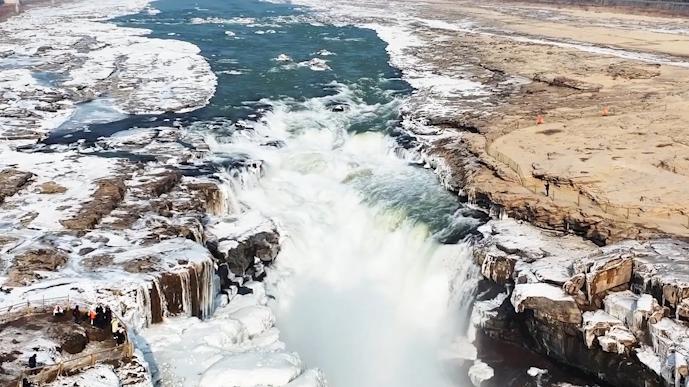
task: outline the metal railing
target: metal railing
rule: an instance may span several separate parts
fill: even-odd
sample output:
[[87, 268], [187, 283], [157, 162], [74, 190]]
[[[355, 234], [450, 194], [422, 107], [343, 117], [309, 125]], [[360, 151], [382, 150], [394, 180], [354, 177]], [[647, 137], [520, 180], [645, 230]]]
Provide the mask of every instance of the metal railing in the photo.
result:
[[0, 306], [0, 321], [15, 313], [21, 313], [25, 314], [34, 312], [38, 312], [42, 313], [47, 311], [46, 307], [54, 308], [54, 306], [63, 303], [67, 304], [68, 306], [72, 303], [77, 303], [86, 305], [90, 304], [83, 300], [76, 299], [66, 295], [65, 297], [43, 298], [35, 300], [31, 300], [27, 299], [26, 301], [10, 305], [4, 305]]
[[546, 182], [524, 173], [519, 163], [490, 145], [486, 147], [486, 152], [497, 161], [509, 167], [517, 176], [521, 185], [533, 193], [541, 194], [548, 197], [554, 201], [558, 200], [575, 204], [580, 208], [589, 207], [610, 215], [618, 216], [627, 219], [637, 218], [639, 221], [644, 220], [654, 223], [661, 221], [674, 224], [689, 229], [689, 214], [687, 210], [645, 206], [627, 206], [612, 203], [608, 200], [595, 199], [582, 193], [579, 189], [564, 189], [553, 183], [549, 184], [546, 190]]
[[21, 387], [24, 378], [35, 384], [39, 384], [50, 383], [60, 376], [72, 374], [76, 371], [93, 366], [99, 362], [114, 361], [124, 359], [130, 359], [133, 355], [133, 344], [128, 340], [124, 344], [90, 353], [61, 361], [55, 364], [40, 366], [33, 368], [23, 370], [17, 380], [17, 386]]
[[[45, 365], [23, 370], [17, 380], [17, 385], [21, 387], [24, 378], [34, 383], [48, 383], [60, 376], [69, 374], [84, 368], [90, 367], [100, 362], [120, 360], [132, 358], [134, 350], [133, 344], [126, 333], [124, 343], [113, 347], [91, 352], [67, 359], [62, 360], [58, 363]], [[64, 311], [69, 312], [73, 304], [88, 305], [94, 303], [67, 296], [66, 297], [44, 298], [36, 300], [27, 300], [18, 304], [0, 306], [0, 324], [4, 324], [24, 316], [35, 314], [50, 314], [56, 305], [65, 306]], [[127, 333], [129, 328], [121, 318], [113, 316]], [[86, 312], [86, 307], [82, 312]]]

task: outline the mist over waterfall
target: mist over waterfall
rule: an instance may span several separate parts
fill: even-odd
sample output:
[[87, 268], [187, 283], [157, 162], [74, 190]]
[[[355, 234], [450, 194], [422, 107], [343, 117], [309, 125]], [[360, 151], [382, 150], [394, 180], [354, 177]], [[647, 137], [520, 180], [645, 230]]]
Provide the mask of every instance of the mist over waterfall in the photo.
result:
[[[333, 96], [313, 98], [304, 102], [286, 101], [264, 101], [273, 108], [249, 130], [234, 135], [231, 141], [219, 139], [209, 141], [217, 154], [242, 153], [264, 161], [264, 176], [248, 185], [245, 177], [235, 177], [233, 185], [239, 202], [249, 209], [276, 221], [283, 236], [282, 249], [275, 267], [268, 272], [268, 291], [275, 299], [273, 305], [283, 340], [311, 366], [323, 369], [332, 386], [456, 386], [457, 382], [443, 361], [452, 356], [455, 335], [463, 335], [460, 320], [468, 318], [468, 311], [456, 302], [470, 299], [454, 292], [473, 292], [473, 287], [462, 287], [472, 260], [468, 243], [442, 244], [433, 236], [451, 234], [446, 228], [471, 227], [479, 223], [476, 219], [463, 217], [456, 199], [440, 187], [431, 172], [395, 157], [393, 140], [380, 132], [353, 133], [347, 130], [355, 120], [394, 114], [400, 101], [394, 98], [386, 104], [369, 105], [349, 86], [337, 85], [339, 92]], [[278, 149], [259, 146], [267, 138], [275, 138], [286, 145]], [[336, 101], [347, 104], [346, 111], [334, 111], [330, 107]]]

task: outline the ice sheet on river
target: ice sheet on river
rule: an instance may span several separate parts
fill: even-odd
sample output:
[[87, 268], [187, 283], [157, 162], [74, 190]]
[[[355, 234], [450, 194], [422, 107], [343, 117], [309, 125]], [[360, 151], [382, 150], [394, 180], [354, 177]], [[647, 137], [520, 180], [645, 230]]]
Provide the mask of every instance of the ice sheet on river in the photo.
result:
[[154, 371], [165, 385], [197, 385], [213, 387], [273, 386], [322, 387], [326, 385], [322, 372], [314, 369], [306, 370], [298, 354], [286, 351], [285, 346], [279, 339], [279, 331], [274, 327], [275, 317], [266, 304], [268, 300], [262, 283], [251, 283], [252, 294], [233, 296], [228, 304], [226, 300], [211, 319], [201, 322], [192, 318], [175, 318], [162, 325], [157, 325], [145, 330], [142, 336], [147, 348], [147, 355], [155, 358], [158, 369]]
[[11, 139], [35, 138], [66, 121], [73, 108], [73, 104], [107, 95], [112, 97], [115, 108], [125, 113], [135, 114], [190, 111], [206, 105], [214, 93], [217, 81], [215, 76], [195, 45], [177, 40], [148, 38], [149, 30], [120, 27], [103, 19], [141, 11], [148, 1], [138, 0], [119, 1], [107, 0], [102, 2], [78, 1], [57, 6], [31, 9], [0, 24], [0, 129], [0, 135]]

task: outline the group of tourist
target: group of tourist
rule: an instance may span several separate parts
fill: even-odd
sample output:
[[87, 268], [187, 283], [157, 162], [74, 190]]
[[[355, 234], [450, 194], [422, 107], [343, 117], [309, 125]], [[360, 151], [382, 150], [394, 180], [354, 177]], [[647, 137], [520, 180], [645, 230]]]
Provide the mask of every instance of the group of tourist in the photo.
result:
[[[101, 305], [93, 306], [89, 309], [85, 311], [79, 308], [79, 304], [75, 304], [71, 312], [74, 322], [78, 324], [82, 321], [89, 321], [92, 326], [103, 328], [109, 326], [112, 320], [112, 312], [109, 306], [104, 307]], [[61, 305], [56, 305], [53, 310], [53, 317], [60, 317], [64, 316], [64, 310]]]
[[[114, 319], [112, 311], [109, 306], [94, 305], [86, 311], [81, 310], [79, 305], [75, 304], [71, 311], [74, 323], [79, 324], [83, 321], [89, 321], [90, 325], [102, 329], [110, 328], [113, 339], [119, 345], [125, 344], [126, 338], [126, 331], [118, 319]], [[65, 309], [60, 305], [55, 305], [52, 312], [53, 318], [59, 318], [65, 316]], [[28, 358], [28, 364], [29, 372], [37, 368], [37, 354], [34, 354]], [[26, 378], [22, 378], [21, 387], [32, 387], [35, 385]]]

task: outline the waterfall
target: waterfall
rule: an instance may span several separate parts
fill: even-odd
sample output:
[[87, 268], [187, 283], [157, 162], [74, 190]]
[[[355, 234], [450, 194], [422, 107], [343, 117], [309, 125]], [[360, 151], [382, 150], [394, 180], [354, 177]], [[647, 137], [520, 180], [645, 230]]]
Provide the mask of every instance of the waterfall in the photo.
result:
[[471, 318], [479, 280], [481, 277], [479, 267], [473, 263], [473, 249], [470, 241], [466, 241], [461, 244], [464, 250], [462, 264], [456, 270], [456, 275], [451, 283], [450, 292], [451, 294], [449, 307], [457, 311], [457, 330], [458, 334], [463, 334], [472, 337], [471, 330], [473, 329], [471, 325]]
[[[272, 304], [283, 339], [291, 350], [296, 350], [309, 366], [323, 368], [331, 385], [345, 387], [433, 385], [437, 387], [462, 385], [455, 377], [456, 356], [445, 354], [463, 351], [458, 346], [470, 346], [466, 340], [452, 340], [466, 335], [478, 274], [473, 264], [470, 241], [443, 245], [433, 238], [444, 228], [458, 227], [464, 222], [475, 222], [456, 213], [459, 206], [457, 198], [441, 187], [431, 172], [396, 157], [393, 142], [381, 133], [348, 134], [346, 127], [351, 120], [387, 107], [371, 106], [353, 98], [351, 91], [342, 85], [343, 91], [336, 96], [314, 98], [301, 103], [275, 101], [271, 110], [249, 130], [229, 140], [209, 141], [211, 152], [219, 158], [240, 153], [253, 160], [262, 160], [260, 179], [250, 180], [247, 175], [259, 176], [257, 169], [243, 169], [244, 173], [225, 173], [240, 208], [247, 208], [275, 221], [284, 232], [281, 251], [273, 267], [267, 269], [267, 289], [276, 299]], [[349, 98], [348, 111], [335, 112], [328, 108], [330, 100]], [[276, 139], [286, 144], [280, 148], [261, 146], [267, 138]]]
[[203, 262], [204, 267], [201, 278], [203, 278], [204, 283], [209, 285], [201, 287], [202, 290], [201, 295], [201, 304], [202, 318], [207, 318], [212, 315], [216, 307], [216, 295], [218, 295], [220, 291], [220, 279], [216, 272], [216, 264], [212, 261]]
[[234, 212], [239, 210], [239, 205], [237, 201], [236, 197], [229, 184], [220, 184], [218, 185], [220, 192], [220, 197], [218, 201], [218, 205], [214, 207], [213, 215], [219, 216], [223, 216], [228, 215]]

